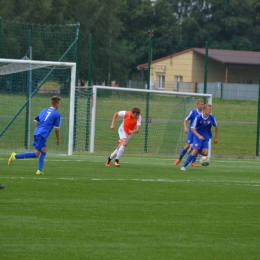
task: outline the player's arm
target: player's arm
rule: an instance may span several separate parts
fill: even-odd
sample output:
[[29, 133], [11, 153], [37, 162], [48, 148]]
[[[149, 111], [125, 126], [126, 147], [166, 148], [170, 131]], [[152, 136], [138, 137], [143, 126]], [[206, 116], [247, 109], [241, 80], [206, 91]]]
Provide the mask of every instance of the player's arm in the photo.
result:
[[53, 126], [55, 130], [56, 140], [56, 144], [59, 145], [60, 143], [60, 131], [61, 117], [59, 113], [58, 115], [55, 119]]
[[39, 116], [39, 114], [36, 118], [35, 116], [34, 122], [35, 120], [36, 128], [39, 124], [39, 120], [40, 122]]
[[191, 129], [192, 133], [197, 136], [200, 140], [204, 140], [204, 137], [199, 134], [196, 129], [197, 123], [197, 117], [196, 117], [192, 124]]
[[204, 137], [199, 134], [196, 130], [195, 128], [191, 128], [191, 130], [195, 136], [196, 135], [200, 140], [204, 140]]
[[141, 125], [137, 125], [134, 130], [129, 131], [133, 134], [141, 132], [140, 131]]
[[114, 129], [115, 125], [116, 118], [119, 116], [119, 112], [115, 112], [117, 113], [114, 113], [111, 124], [111, 127], [109, 128]]
[[60, 129], [59, 128], [55, 128], [56, 142], [57, 146], [58, 145], [60, 144]]
[[191, 119], [192, 113], [192, 111], [190, 111], [189, 115], [185, 118], [183, 124], [184, 128], [184, 132], [187, 133], [188, 133], [188, 125], [187, 127], [188, 121], [192, 120]]
[[215, 132], [214, 143], [218, 143], [218, 126], [215, 127]]
[[188, 129], [187, 124], [188, 122], [185, 118], [184, 123], [184, 132], [187, 133], [188, 133]]
[[130, 131], [132, 133], [130, 134], [139, 133], [141, 126], [141, 121], [142, 119], [141, 114], [138, 118], [137, 123], [135, 127], [135, 129]]

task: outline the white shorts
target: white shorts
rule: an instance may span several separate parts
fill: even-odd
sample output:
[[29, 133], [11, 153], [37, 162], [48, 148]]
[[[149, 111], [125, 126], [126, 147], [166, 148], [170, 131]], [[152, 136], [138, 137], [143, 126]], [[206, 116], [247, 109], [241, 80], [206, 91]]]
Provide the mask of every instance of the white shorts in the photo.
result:
[[121, 125], [118, 130], [118, 132], [120, 140], [123, 139], [127, 139], [129, 141], [131, 137], [131, 135], [126, 134], [126, 133]]

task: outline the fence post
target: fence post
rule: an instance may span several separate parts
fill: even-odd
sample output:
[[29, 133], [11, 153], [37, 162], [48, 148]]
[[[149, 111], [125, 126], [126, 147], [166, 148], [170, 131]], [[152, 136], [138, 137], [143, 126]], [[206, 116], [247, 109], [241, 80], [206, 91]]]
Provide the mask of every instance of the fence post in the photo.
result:
[[259, 132], [260, 116], [260, 66], [259, 68], [259, 81], [258, 85], [259, 83], [258, 94], [258, 106], [257, 121], [257, 129], [256, 144], [256, 156], [259, 156]]
[[207, 80], [208, 64], [208, 42], [206, 42], [205, 52], [205, 56], [204, 69], [204, 94], [208, 93], [207, 92]]
[[86, 137], [85, 150], [88, 151], [89, 151], [89, 144], [90, 130], [89, 132], [90, 126], [90, 116], [91, 104], [92, 90], [91, 85], [92, 87], [92, 34], [90, 34], [89, 37], [89, 48], [88, 67], [88, 79], [87, 98], [87, 109], [86, 128]]
[[[147, 145], [148, 143], [148, 132], [149, 114], [149, 100], [150, 96], [149, 93], [147, 93], [146, 98], [146, 109], [145, 126], [145, 133], [144, 148], [144, 152], [147, 153], [148, 149]], [[147, 89], [150, 89], [150, 74], [151, 56], [152, 44], [153, 30], [149, 31], [149, 37], [148, 54], [148, 63], [147, 80]]]
[[[31, 126], [31, 104], [32, 86], [32, 70], [29, 70], [27, 74], [28, 74], [27, 83], [27, 95], [26, 100], [27, 98], [28, 102], [26, 106], [26, 117], [25, 130], [25, 134], [24, 145], [27, 150], [30, 151], [30, 144]], [[29, 43], [27, 55], [28, 55], [30, 60], [32, 60], [32, 31], [30, 28], [29, 32], [29, 36], [28, 41]]]
[[4, 57], [2, 55], [2, 19], [0, 16], [0, 57]]
[[77, 136], [76, 134], [77, 124], [77, 109], [78, 95], [77, 90], [78, 82], [79, 74], [78, 76], [79, 66], [79, 53], [80, 35], [80, 24], [78, 21], [76, 24], [76, 37], [75, 42], [76, 46], [76, 50], [75, 54], [74, 59], [76, 63], [76, 70], [75, 87], [75, 96], [74, 113], [74, 122], [73, 139], [73, 149], [74, 151], [76, 146], [77, 140], [76, 141]]

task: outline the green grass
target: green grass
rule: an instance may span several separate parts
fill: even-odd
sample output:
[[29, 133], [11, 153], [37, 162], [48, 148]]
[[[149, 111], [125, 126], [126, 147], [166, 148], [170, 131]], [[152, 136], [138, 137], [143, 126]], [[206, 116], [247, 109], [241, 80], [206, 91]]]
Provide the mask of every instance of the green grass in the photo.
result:
[[212, 159], [209, 167], [188, 167], [186, 172], [180, 171], [180, 167], [174, 167], [172, 157], [123, 156], [120, 168], [103, 166], [107, 155], [72, 156], [74, 157], [47, 155], [44, 170], [45, 176], [36, 176], [37, 160], [16, 160], [9, 168], [7, 164], [8, 154], [0, 154], [1, 173], [0, 182], [6, 188], [0, 191], [1, 211], [0, 218], [1, 228], [0, 245], [1, 259], [130, 259], [259, 259], [260, 249], [260, 187], [259, 160], [234, 160]]

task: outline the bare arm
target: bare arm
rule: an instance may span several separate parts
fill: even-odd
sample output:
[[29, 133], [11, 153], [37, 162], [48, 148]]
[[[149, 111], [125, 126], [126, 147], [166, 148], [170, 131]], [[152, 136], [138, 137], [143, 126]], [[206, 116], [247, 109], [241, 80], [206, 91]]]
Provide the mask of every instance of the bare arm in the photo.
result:
[[184, 123], [184, 132], [187, 133], [188, 133], [188, 131], [187, 122], [188, 122], [185, 118]]
[[218, 126], [216, 126], [215, 129], [215, 134], [214, 143], [218, 143]]
[[59, 128], [55, 128], [56, 142], [57, 145], [61, 144], [60, 143], [60, 136], [59, 132], [60, 134]]
[[137, 133], [139, 133], [141, 126], [142, 125], [137, 125], [135, 129], [130, 131], [132, 134]]
[[114, 113], [111, 124], [111, 127], [109, 127], [113, 130], [115, 128], [115, 124], [116, 118], [119, 116], [117, 111], [116, 113]]

